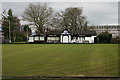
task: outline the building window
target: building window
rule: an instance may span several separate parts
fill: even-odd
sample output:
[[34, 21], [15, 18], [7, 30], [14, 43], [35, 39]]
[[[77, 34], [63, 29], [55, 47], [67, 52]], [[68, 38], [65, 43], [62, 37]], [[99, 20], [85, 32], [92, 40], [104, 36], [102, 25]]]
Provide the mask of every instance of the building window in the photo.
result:
[[59, 37], [47, 37], [47, 39], [48, 41], [53, 40], [59, 40]]
[[55, 37], [51, 37], [51, 40], [55, 40]]
[[56, 37], [56, 40], [59, 40], [59, 37]]
[[35, 40], [39, 40], [39, 37], [37, 36], [36, 35]]
[[29, 40], [33, 40], [33, 37], [29, 37]]
[[40, 40], [44, 40], [44, 37], [40, 37]]

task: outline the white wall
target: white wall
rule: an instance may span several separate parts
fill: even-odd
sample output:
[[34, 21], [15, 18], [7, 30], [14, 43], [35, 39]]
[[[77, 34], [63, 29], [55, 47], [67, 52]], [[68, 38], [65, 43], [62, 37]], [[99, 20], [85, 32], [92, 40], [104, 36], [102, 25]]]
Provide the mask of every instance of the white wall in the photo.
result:
[[91, 39], [92, 37], [91, 43], [94, 43], [94, 38], [97, 36], [92, 36]]
[[84, 39], [89, 41], [89, 43], [94, 43], [94, 37], [95, 37], [97, 36], [93, 36], [89, 37], [84, 37], [86, 38]]
[[63, 35], [61, 35], [60, 37], [60, 41], [62, 44], [62, 39]]
[[33, 37], [29, 37], [28, 43], [29, 42], [34, 42]]
[[69, 42], [71, 42], [71, 35], [69, 35]]
[[66, 36], [68, 37], [68, 42], [63, 41], [63, 37], [65, 36], [61, 35], [60, 38], [60, 42], [62, 42], [63, 44], [63, 42], [67, 43], [71, 43], [71, 35]]
[[88, 40], [90, 44], [92, 42], [92, 38], [90, 37], [85, 37], [85, 40]]

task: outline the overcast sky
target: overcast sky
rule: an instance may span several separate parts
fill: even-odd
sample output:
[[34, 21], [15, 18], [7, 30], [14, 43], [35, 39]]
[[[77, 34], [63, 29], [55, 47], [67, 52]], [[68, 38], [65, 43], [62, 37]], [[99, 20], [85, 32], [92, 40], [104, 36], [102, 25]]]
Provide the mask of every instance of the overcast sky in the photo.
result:
[[[83, 7], [84, 13], [83, 11], [83, 15], [85, 15], [86, 16], [88, 20], [90, 25], [104, 25], [102, 24], [106, 25], [113, 24], [118, 24], [118, 2], [47, 2], [49, 5], [50, 6], [56, 10], [57, 11], [63, 10], [69, 7]], [[22, 16], [25, 9], [30, 4], [27, 2], [3, 2], [2, 5], [2, 10], [8, 10], [9, 8], [13, 9], [14, 15], [19, 16], [17, 17], [21, 17]], [[20, 23], [24, 24], [26, 23], [22, 22]]]

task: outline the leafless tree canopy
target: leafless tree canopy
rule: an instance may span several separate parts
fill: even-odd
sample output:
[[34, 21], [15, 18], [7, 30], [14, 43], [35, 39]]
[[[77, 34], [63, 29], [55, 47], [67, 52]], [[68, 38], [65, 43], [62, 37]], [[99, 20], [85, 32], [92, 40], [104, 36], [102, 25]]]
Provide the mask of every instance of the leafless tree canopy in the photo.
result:
[[64, 11], [62, 13], [62, 19], [63, 17], [62, 23], [61, 23], [64, 28], [67, 28], [71, 30], [81, 29], [85, 28], [83, 29], [87, 28], [87, 23], [88, 23], [85, 16], [82, 15], [83, 10], [81, 9], [83, 8], [79, 8], [75, 7], [74, 8], [70, 7], [71, 8], [68, 8]]
[[30, 22], [34, 22], [34, 26], [35, 24], [37, 28], [39, 34], [43, 34], [44, 32], [43, 30], [45, 26], [47, 27], [49, 26], [57, 28], [65, 28], [71, 30], [71, 31], [85, 29], [83, 30], [87, 29], [87, 25], [88, 21], [87, 21], [85, 16], [83, 16], [83, 10], [82, 8], [74, 7], [70, 7], [65, 9], [65, 11], [57, 12], [56, 12], [50, 7], [46, 4], [44, 3], [40, 3], [38, 4], [30, 4], [26, 10], [25, 8], [23, 19], [28, 21]]
[[25, 8], [23, 19], [29, 21], [30, 22], [34, 22], [34, 23], [36, 26], [38, 30], [38, 32], [39, 34], [44, 33], [43, 29], [46, 24], [48, 24], [49, 20], [50, 19], [52, 14], [53, 14], [53, 9], [46, 4], [44, 3], [40, 3], [38, 4], [29, 4], [28, 8], [26, 10]]
[[54, 27], [55, 28], [61, 28], [63, 26], [61, 24], [63, 19], [61, 14], [59, 12], [55, 12], [53, 17], [52, 18], [50, 22], [50, 26]]
[[54, 27], [59, 28], [57, 27], [62, 28], [69, 29], [70, 31], [81, 30], [87, 30], [87, 26], [88, 22], [86, 18], [83, 14], [83, 9], [82, 8], [74, 7], [68, 7], [70, 8], [66, 8], [65, 11], [57, 12], [53, 18], [52, 19], [51, 25]]

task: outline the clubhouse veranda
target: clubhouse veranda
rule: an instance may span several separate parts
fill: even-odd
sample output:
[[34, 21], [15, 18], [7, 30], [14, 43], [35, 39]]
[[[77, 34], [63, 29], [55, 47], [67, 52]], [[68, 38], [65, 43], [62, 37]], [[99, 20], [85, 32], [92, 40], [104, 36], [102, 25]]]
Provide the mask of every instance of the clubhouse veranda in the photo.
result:
[[94, 31], [88, 31], [90, 30], [85, 31], [81, 30], [82, 31], [72, 31], [65, 29], [61, 30], [54, 30], [49, 32], [45, 34], [36, 35], [32, 35], [29, 37], [29, 41], [27, 42], [32, 43], [95, 43], [97, 38], [96, 37], [96, 32]]

